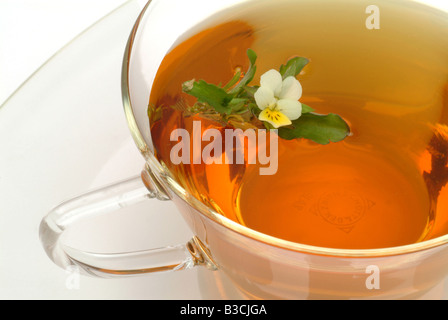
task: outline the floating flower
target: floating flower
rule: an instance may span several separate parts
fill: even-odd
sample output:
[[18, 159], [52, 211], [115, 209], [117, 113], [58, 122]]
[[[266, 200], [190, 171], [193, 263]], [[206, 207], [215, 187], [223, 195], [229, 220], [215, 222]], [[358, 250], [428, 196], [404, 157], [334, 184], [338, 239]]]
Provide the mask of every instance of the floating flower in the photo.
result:
[[277, 70], [271, 69], [261, 76], [260, 87], [254, 95], [256, 104], [262, 111], [259, 116], [259, 120], [268, 122], [276, 128], [292, 124], [291, 120], [296, 120], [302, 115], [302, 104], [298, 101], [302, 95], [302, 88], [300, 83], [295, 77], [291, 76], [283, 80], [282, 81], [282, 76]]
[[[172, 107], [183, 112], [186, 118], [194, 115], [209, 120], [218, 122], [224, 127], [230, 126], [236, 129], [256, 129], [264, 130], [274, 128], [278, 129], [278, 137], [286, 140], [299, 139], [307, 139], [323, 145], [341, 141], [350, 135], [350, 125], [339, 115], [332, 113], [325, 115], [315, 112], [313, 108], [299, 102], [302, 94], [302, 88], [300, 83], [296, 78], [311, 60], [297, 56], [290, 59], [284, 64], [280, 66], [279, 71], [270, 70], [261, 77], [260, 86], [251, 86], [250, 82], [255, 78], [257, 54], [251, 49], [247, 49], [247, 54], [249, 61], [249, 66], [246, 72], [237, 71], [225, 86], [208, 83], [204, 80], [192, 80], [184, 82], [182, 90], [185, 94], [189, 94], [197, 99], [196, 103], [192, 106], [187, 106], [186, 111], [183, 101], [180, 110], [178, 106]], [[254, 111], [256, 105], [260, 113]]]

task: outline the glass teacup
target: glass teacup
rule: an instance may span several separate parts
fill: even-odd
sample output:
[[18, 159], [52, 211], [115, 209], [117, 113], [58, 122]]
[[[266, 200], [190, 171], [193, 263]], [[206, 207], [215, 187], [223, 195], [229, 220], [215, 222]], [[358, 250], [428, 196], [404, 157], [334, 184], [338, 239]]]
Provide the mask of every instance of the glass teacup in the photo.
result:
[[[253, 230], [225, 217], [191, 195], [173, 176], [154, 154], [154, 144], [151, 140], [151, 129], [147, 113], [148, 103], [153, 82], [159, 66], [167, 52], [184, 38], [180, 35], [211, 15], [236, 4], [257, 5], [267, 1], [191, 1], [186, 4], [179, 1], [160, 1], [155, 0], [146, 5], [134, 27], [125, 53], [122, 84], [124, 105], [128, 123], [137, 146], [146, 160], [146, 166], [141, 176], [88, 194], [67, 202], [56, 208], [43, 220], [41, 227], [41, 238], [49, 257], [62, 267], [77, 265], [88, 274], [103, 277], [134, 275], [170, 270], [182, 270], [200, 265], [225, 273], [248, 298], [299, 299], [351, 299], [370, 298], [391, 299], [420, 298], [439, 293], [440, 285], [447, 274], [448, 236], [444, 235], [416, 243], [397, 247], [374, 249], [341, 249], [312, 246], [288, 241]], [[78, 220], [117, 209], [144, 200], [149, 197], [173, 201], [176, 205], [195, 236], [184, 245], [146, 251], [112, 254], [88, 253], [66, 246], [61, 237], [65, 230]], [[185, 7], [196, 7], [189, 16], [183, 15]], [[406, 1], [397, 1], [397, 5], [405, 6]], [[360, 21], [367, 17], [360, 11]], [[174, 20], [180, 22], [176, 24], [169, 23]]]

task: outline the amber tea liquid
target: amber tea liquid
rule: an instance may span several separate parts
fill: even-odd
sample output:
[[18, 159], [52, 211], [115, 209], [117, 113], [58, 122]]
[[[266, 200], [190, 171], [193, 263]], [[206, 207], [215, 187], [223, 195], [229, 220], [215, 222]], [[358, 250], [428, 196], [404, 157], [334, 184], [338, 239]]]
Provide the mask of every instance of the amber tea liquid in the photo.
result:
[[[179, 182], [196, 197], [222, 214], [254, 230], [283, 239], [308, 245], [352, 249], [382, 248], [409, 244], [445, 234], [448, 229], [448, 193], [447, 189], [448, 121], [448, 20], [446, 14], [409, 1], [376, 1], [380, 12], [380, 29], [371, 30], [366, 27], [366, 4], [361, 1], [278, 1], [255, 1], [232, 8], [207, 20], [194, 30], [186, 33], [166, 56], [155, 79], [151, 94], [149, 111], [156, 156], [168, 166]], [[246, 52], [249, 47], [258, 54], [256, 84], [263, 73], [273, 68], [277, 69], [291, 57], [297, 55], [309, 58], [311, 62], [298, 78], [305, 90], [301, 102], [310, 105], [319, 113], [337, 113], [350, 124], [352, 135], [342, 142], [320, 145], [303, 139], [291, 141], [279, 139], [278, 156], [278, 173], [270, 176], [260, 176], [258, 165], [193, 164], [173, 165], [170, 160], [170, 150], [176, 143], [169, 140], [172, 129], [181, 128], [192, 130], [192, 121], [201, 120], [203, 132], [209, 128], [224, 129], [219, 124], [196, 117], [184, 117], [181, 109], [195, 101], [181, 92], [181, 83], [194, 78], [217, 84], [227, 82], [238, 68], [248, 69]]]

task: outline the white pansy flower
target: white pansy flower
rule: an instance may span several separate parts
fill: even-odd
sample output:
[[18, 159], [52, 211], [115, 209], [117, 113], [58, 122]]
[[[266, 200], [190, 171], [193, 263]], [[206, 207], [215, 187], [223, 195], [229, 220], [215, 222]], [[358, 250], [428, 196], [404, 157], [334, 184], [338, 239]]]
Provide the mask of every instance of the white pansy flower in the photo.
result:
[[277, 71], [272, 69], [261, 76], [260, 87], [254, 95], [256, 103], [262, 111], [259, 116], [259, 120], [268, 122], [276, 128], [292, 124], [291, 120], [296, 120], [302, 115], [302, 104], [298, 101], [302, 95], [302, 87], [300, 83], [295, 77], [291, 76], [283, 80], [281, 74]]

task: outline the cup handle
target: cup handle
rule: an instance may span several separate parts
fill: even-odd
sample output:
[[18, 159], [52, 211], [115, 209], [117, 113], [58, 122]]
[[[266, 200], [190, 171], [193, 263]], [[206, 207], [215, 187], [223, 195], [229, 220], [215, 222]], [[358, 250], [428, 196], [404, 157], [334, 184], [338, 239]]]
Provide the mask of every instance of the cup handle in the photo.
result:
[[88, 252], [67, 246], [62, 241], [64, 232], [75, 222], [102, 214], [106, 214], [143, 201], [154, 198], [161, 200], [170, 200], [156, 180], [152, 178], [150, 171], [144, 169], [141, 176], [137, 176], [110, 186], [93, 191], [63, 203], [55, 208], [45, 216], [40, 225], [39, 235], [45, 251], [51, 260], [59, 266], [65, 269], [71, 266], [77, 266], [85, 274], [98, 277], [107, 278], [128, 276], [165, 271], [172, 271], [190, 269], [198, 265], [203, 265], [212, 270], [218, 269], [204, 244], [196, 236], [185, 244], [180, 245], [134, 252], [114, 253], [113, 254]]

